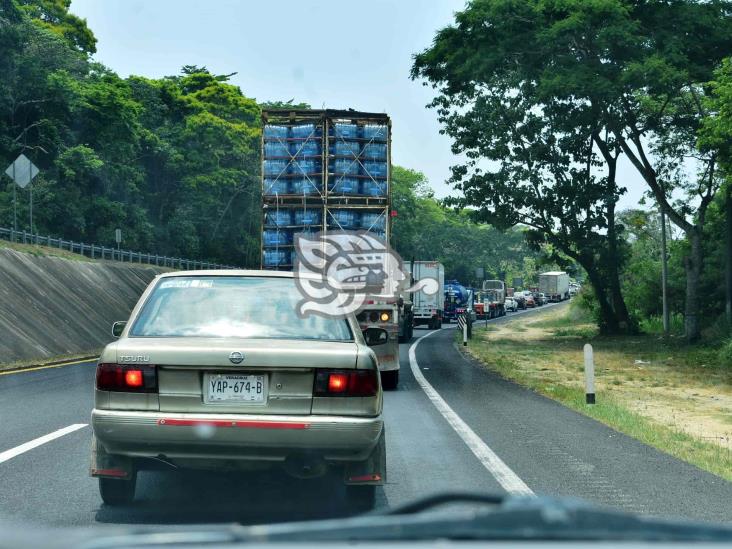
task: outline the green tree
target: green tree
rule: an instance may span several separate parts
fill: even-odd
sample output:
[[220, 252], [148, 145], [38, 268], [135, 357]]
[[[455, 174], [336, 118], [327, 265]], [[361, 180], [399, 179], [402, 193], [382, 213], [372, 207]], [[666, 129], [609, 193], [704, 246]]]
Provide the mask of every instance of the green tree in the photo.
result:
[[85, 20], [80, 18], [69, 12], [71, 0], [15, 0], [22, 10], [32, 18], [35, 23], [61, 37], [76, 49], [87, 54], [92, 54], [96, 52], [96, 38], [87, 25]]
[[[456, 16], [456, 25], [440, 30], [432, 47], [416, 57], [412, 74], [438, 86], [440, 94], [433, 104], [461, 150], [462, 140], [472, 138], [480, 145], [484, 131], [490, 132], [496, 117], [484, 106], [492, 100], [518, 98], [524, 107], [551, 121], [551, 131], [585, 140], [602, 159], [608, 188], [606, 204], [617, 194], [612, 176], [613, 160], [621, 150], [645, 181], [651, 195], [676, 225], [685, 231], [690, 244], [685, 266], [687, 280], [685, 318], [687, 338], [699, 337], [699, 288], [703, 259], [702, 240], [706, 211], [719, 186], [715, 156], [695, 150], [695, 132], [705, 113], [703, 107], [704, 83], [711, 78], [712, 71], [732, 45], [732, 21], [729, 17], [731, 2], [679, 0], [656, 2], [617, 0], [475, 0]], [[698, 171], [689, 177], [683, 168], [688, 157], [696, 156]], [[571, 154], [571, 164], [583, 164], [574, 147], [558, 147], [562, 152]], [[683, 201], [672, 202], [673, 190], [686, 195]], [[466, 148], [469, 157], [482, 154], [480, 148]], [[618, 240], [609, 236], [609, 257]], [[608, 233], [612, 228], [612, 212], [607, 208]]]
[[466, 211], [457, 212], [436, 200], [426, 178], [421, 172], [398, 166], [392, 166], [392, 207], [397, 213], [392, 225], [392, 244], [405, 261], [416, 260], [434, 260], [444, 264], [447, 278], [456, 279], [470, 285], [479, 284], [474, 272], [477, 267], [484, 267], [489, 274], [496, 277], [501, 273], [520, 272], [526, 258], [536, 255], [527, 248], [521, 230], [501, 231], [488, 225], [475, 223]]

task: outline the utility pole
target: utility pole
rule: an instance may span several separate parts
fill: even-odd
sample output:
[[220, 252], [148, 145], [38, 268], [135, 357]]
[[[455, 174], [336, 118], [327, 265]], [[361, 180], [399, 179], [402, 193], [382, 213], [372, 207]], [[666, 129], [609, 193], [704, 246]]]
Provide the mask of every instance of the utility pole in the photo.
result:
[[732, 183], [727, 184], [725, 205], [726, 213], [726, 290], [726, 297], [725, 312], [728, 325], [732, 327]]
[[13, 191], [13, 230], [17, 233], [17, 187], [16, 183], [15, 163], [13, 163], [12, 166]]
[[668, 302], [667, 289], [668, 270], [667, 261], [666, 219], [666, 217], [662, 208], [661, 210], [660, 220], [661, 224], [661, 243], [662, 277], [662, 292], [663, 324], [664, 336], [668, 336], [670, 332], [670, 323]]

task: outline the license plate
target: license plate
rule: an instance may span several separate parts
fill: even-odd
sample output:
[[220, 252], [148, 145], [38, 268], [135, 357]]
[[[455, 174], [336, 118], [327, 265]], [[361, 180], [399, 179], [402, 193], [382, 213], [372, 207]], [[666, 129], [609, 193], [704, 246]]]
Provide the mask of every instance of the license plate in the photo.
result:
[[263, 375], [221, 374], [204, 374], [204, 403], [224, 403], [228, 402], [257, 403], [265, 402], [267, 394], [267, 378]]

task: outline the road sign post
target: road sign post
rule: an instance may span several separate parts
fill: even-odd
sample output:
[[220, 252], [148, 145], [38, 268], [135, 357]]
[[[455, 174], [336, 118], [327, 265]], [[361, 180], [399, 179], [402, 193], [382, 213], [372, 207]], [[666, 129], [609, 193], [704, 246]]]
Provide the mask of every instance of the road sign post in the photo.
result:
[[[33, 225], [33, 206], [32, 181], [39, 172], [39, 170], [22, 152], [8, 167], [5, 172], [14, 182], [19, 187], [24, 188], [30, 185], [29, 191], [30, 193], [30, 206], [29, 210], [30, 216], [30, 226], [31, 242], [33, 242], [33, 236], [34, 232]], [[14, 184], [14, 231], [17, 231], [17, 191]]]
[[117, 245], [118, 257], [119, 261], [122, 261], [122, 255], [121, 257], [120, 247], [122, 239], [122, 233], [120, 228], [116, 228], [118, 229], [115, 229], [115, 241]]

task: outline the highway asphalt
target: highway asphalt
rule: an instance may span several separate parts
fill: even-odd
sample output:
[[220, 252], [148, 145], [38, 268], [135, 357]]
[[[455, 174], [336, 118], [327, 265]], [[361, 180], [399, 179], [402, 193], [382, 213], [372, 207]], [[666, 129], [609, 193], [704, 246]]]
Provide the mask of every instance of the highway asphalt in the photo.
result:
[[[385, 394], [387, 438], [388, 483], [377, 495], [378, 507], [394, 506], [436, 492], [463, 490], [503, 493], [507, 491], [576, 497], [628, 511], [659, 516], [732, 522], [732, 484], [621, 434], [597, 422], [501, 378], [463, 356], [456, 347], [454, 325], [447, 325], [439, 332], [417, 329], [411, 343], [401, 345], [401, 378], [398, 390]], [[352, 512], [345, 506], [342, 489], [324, 481], [295, 481], [283, 475], [268, 473], [233, 474], [171, 471], [142, 472], [139, 478], [136, 504], [113, 509], [100, 503], [96, 480], [88, 477], [90, 430], [88, 423], [93, 399], [94, 363], [84, 363], [0, 376], [0, 518], [32, 525], [69, 526], [155, 524], [191, 524], [233, 522], [248, 524], [345, 516]]]

